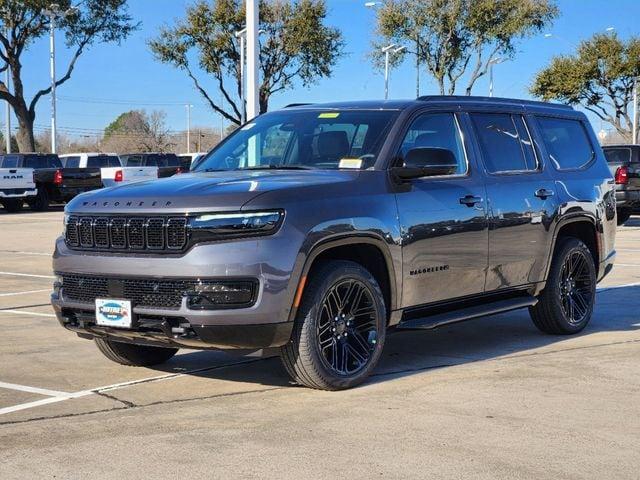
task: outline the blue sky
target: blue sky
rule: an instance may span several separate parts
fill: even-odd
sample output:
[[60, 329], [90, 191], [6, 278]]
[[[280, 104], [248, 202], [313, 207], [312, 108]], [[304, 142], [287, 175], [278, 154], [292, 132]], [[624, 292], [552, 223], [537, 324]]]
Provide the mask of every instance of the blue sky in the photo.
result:
[[[220, 127], [220, 117], [210, 111], [183, 72], [154, 60], [146, 45], [147, 40], [156, 35], [159, 27], [183, 16], [186, 7], [192, 1], [182, 0], [130, 0], [130, 14], [142, 23], [141, 29], [120, 45], [96, 45], [81, 57], [71, 80], [58, 89], [58, 122], [61, 132], [73, 134], [91, 134], [103, 128], [122, 112], [135, 108], [166, 111], [168, 125], [172, 130], [186, 129], [186, 103], [193, 103], [192, 126]], [[553, 55], [568, 52], [581, 40], [596, 32], [603, 32], [609, 27], [614, 27], [620, 36], [640, 35], [640, 0], [560, 0], [561, 16], [549, 30], [553, 35], [550, 39], [543, 36], [527, 39], [519, 45], [516, 59], [495, 66], [494, 91], [496, 96], [529, 98], [528, 87], [534, 75]], [[373, 70], [367, 57], [375, 19], [374, 11], [364, 7], [364, 0], [327, 0], [329, 8], [328, 23], [341, 29], [345, 37], [347, 56], [341, 60], [332, 77], [309, 88], [297, 87], [272, 98], [270, 108], [278, 108], [288, 103], [381, 98], [383, 94], [383, 76]], [[48, 38], [32, 44], [23, 61], [25, 87], [30, 92], [46, 86], [48, 81]], [[412, 98], [415, 92], [415, 69], [409, 56], [404, 64], [391, 72], [390, 98]], [[36, 121], [40, 130], [49, 124], [49, 97], [40, 100]], [[423, 71], [421, 94], [437, 94], [437, 85]], [[62, 72], [70, 55], [60, 38], [58, 44], [58, 69]], [[475, 85], [474, 94], [484, 95], [488, 93], [487, 81], [483, 78]], [[216, 95], [213, 83], [205, 79], [203, 83]], [[600, 129], [600, 122], [595, 122], [593, 128]]]

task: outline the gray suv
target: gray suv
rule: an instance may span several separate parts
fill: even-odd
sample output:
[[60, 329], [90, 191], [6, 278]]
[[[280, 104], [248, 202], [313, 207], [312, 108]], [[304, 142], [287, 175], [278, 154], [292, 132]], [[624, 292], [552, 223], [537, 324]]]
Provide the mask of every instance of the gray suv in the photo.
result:
[[361, 383], [378, 363], [389, 330], [427, 329], [527, 306], [537, 328], [549, 334], [572, 334], [584, 329], [593, 311], [596, 284], [613, 267], [616, 218], [615, 187], [600, 147], [584, 115], [568, 107], [518, 100], [465, 97], [424, 97], [417, 100], [300, 105], [265, 114], [242, 126], [200, 161], [195, 172], [159, 180], [121, 186], [83, 194], [66, 206], [64, 233], [57, 241], [52, 265], [57, 276], [51, 301], [62, 326], [93, 341], [108, 358], [125, 365], [154, 365], [168, 360], [181, 348], [259, 349], [278, 347], [285, 368], [296, 382], [313, 388], [337, 390]]

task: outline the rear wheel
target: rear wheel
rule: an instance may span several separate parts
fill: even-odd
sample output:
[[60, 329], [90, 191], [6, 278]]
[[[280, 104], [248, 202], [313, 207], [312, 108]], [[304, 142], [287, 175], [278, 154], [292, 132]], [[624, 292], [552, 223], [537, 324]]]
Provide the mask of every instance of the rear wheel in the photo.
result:
[[631, 216], [631, 210], [618, 210], [617, 215], [617, 225], [622, 225], [628, 221]]
[[44, 211], [48, 210], [49, 206], [49, 196], [45, 188], [39, 186], [37, 194], [33, 199], [29, 201], [29, 205], [32, 210], [39, 211]]
[[9, 213], [15, 213], [23, 209], [23, 199], [4, 199], [1, 203], [5, 210]]
[[109, 359], [120, 364], [130, 366], [151, 366], [161, 364], [167, 361], [175, 355], [179, 349], [173, 348], [146, 346], [127, 343], [119, 342], [104, 338], [95, 338], [94, 341], [100, 351]]
[[565, 238], [558, 246], [555, 253], [545, 288], [539, 296], [537, 304], [529, 309], [533, 322], [541, 331], [551, 334], [573, 334], [579, 332], [586, 327], [591, 318], [595, 301], [596, 276], [595, 263], [591, 252], [583, 242], [575, 238]]
[[310, 278], [297, 314], [291, 341], [281, 349], [282, 362], [290, 375], [295, 381], [307, 387], [326, 390], [339, 390], [352, 387], [364, 381], [378, 362], [384, 345], [386, 324], [386, 313], [382, 292], [374, 277], [359, 264], [348, 261], [330, 261], [320, 266]]

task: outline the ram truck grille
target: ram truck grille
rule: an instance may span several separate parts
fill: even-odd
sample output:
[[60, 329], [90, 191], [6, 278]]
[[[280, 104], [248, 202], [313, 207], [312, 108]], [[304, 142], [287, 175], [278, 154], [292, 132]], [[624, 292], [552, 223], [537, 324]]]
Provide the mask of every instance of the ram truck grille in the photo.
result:
[[182, 251], [187, 246], [188, 236], [188, 222], [186, 217], [149, 217], [137, 216], [133, 217], [111, 216], [74, 216], [68, 217], [65, 235], [66, 244], [72, 249], [104, 251], [135, 252]]

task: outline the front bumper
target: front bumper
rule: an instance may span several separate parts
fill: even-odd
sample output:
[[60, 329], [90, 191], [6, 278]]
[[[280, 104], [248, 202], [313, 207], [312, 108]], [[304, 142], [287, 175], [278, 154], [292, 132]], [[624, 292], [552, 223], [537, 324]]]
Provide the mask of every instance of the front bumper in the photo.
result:
[[[290, 339], [293, 323], [288, 319], [297, 286], [293, 273], [298, 251], [292, 247], [292, 240], [278, 234], [269, 237], [197, 245], [181, 255], [121, 254], [75, 251], [68, 248], [62, 238], [57, 240], [53, 261], [54, 272], [61, 274], [94, 275], [124, 279], [146, 279], [150, 280], [251, 278], [257, 280], [259, 286], [254, 304], [250, 307], [213, 310], [197, 310], [189, 308], [187, 297], [183, 297], [179, 308], [160, 308], [133, 305], [133, 312], [140, 324], [129, 330], [95, 326], [95, 306], [93, 302], [79, 302], [65, 297], [64, 288], [57, 289], [52, 293], [51, 301], [59, 321], [64, 327], [85, 337], [106, 336], [125, 341], [196, 348], [231, 348], [254, 349], [281, 346]], [[124, 298], [113, 296], [106, 298]]]

